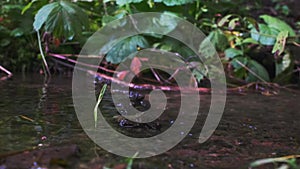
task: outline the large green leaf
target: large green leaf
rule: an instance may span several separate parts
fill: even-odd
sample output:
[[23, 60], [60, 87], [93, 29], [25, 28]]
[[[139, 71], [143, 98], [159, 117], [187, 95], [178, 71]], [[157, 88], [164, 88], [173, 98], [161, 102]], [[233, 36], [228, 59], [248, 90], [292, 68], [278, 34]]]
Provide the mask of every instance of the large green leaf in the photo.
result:
[[249, 82], [250, 82], [263, 81], [261, 80], [269, 82], [270, 80], [270, 79], [269, 75], [267, 71], [261, 64], [254, 60], [249, 60], [247, 65], [248, 67], [252, 72], [248, 72], [248, 76], [246, 77], [246, 81]]
[[181, 5], [194, 2], [194, 0], [154, 0], [154, 2], [161, 2], [165, 4], [167, 6], [172, 6]]
[[45, 23], [53, 9], [59, 6], [59, 4], [60, 3], [56, 2], [54, 3], [53, 3], [46, 5], [40, 9], [36, 15], [35, 16], [35, 20], [33, 24], [34, 29], [37, 31], [39, 31], [44, 23]]
[[116, 0], [117, 5], [122, 6], [127, 5], [125, 4], [135, 3], [139, 3], [143, 1], [141, 0]]
[[216, 51], [212, 43], [208, 37], [206, 37], [202, 42], [199, 47], [199, 48], [198, 52], [202, 55], [200, 56], [206, 58], [213, 57], [216, 53]]
[[222, 51], [223, 51], [227, 48], [229, 44], [227, 39], [223, 32], [221, 30], [217, 29], [217, 30], [212, 31], [207, 37], [214, 46], [216, 48]]
[[[161, 36], [167, 34], [174, 30], [177, 26], [178, 22], [180, 21], [177, 16], [173, 13], [169, 12], [165, 12], [161, 14], [160, 17], [155, 17], [150, 19], [145, 19], [142, 26], [140, 26], [144, 32], [147, 32], [152, 36], [159, 38], [163, 37]], [[162, 34], [157, 34], [157, 32], [159, 32]]]
[[120, 63], [128, 57], [133, 56], [132, 54], [137, 51], [137, 46], [144, 48], [148, 47], [148, 43], [146, 39], [142, 36], [138, 35], [137, 36], [133, 36], [123, 40], [111, 48], [107, 54], [106, 59], [109, 62], [116, 64]]
[[243, 51], [233, 48], [229, 48], [225, 50], [225, 56], [228, 58], [233, 58], [237, 56], [242, 56], [243, 55]]
[[287, 31], [289, 32], [289, 36], [295, 36], [295, 32], [294, 31], [288, 24], [281, 20], [277, 18], [267, 15], [261, 15], [260, 18], [262, 18], [265, 22], [266, 24], [267, 22], [268, 27], [273, 28], [279, 31]]
[[35, 17], [34, 26], [35, 31], [39, 31], [44, 24], [45, 31], [52, 33], [56, 37], [64, 37], [70, 40], [74, 38], [75, 34], [76, 35], [80, 36], [83, 30], [86, 30], [88, 27], [88, 17], [87, 15], [82, 8], [78, 7], [76, 4], [65, 1], [58, 1], [60, 2], [56, 2], [46, 5], [39, 10]]
[[251, 29], [251, 37], [255, 40], [259, 42], [264, 45], [274, 45], [276, 40], [277, 34], [278, 36], [279, 31], [273, 28], [269, 27], [265, 24], [259, 24], [259, 32], [254, 28]]

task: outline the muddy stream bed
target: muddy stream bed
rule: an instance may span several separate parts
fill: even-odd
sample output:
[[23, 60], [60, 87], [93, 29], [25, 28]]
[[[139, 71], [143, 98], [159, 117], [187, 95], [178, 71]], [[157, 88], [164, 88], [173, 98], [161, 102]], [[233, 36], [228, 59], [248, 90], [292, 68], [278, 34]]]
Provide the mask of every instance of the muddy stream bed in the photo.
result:
[[[48, 85], [43, 84], [43, 76], [37, 75], [16, 75], [11, 79], [0, 83], [0, 169], [61, 168], [89, 168], [93, 169], [105, 167], [120, 169], [124, 167], [128, 159], [109, 153], [93, 143], [82, 129], [75, 112], [72, 97], [72, 76], [54, 76]], [[281, 90], [277, 95], [265, 96], [257, 92], [249, 92], [245, 94], [228, 94], [224, 113], [221, 121], [217, 129], [209, 140], [202, 144], [197, 143], [210, 105], [210, 95], [202, 94], [198, 118], [193, 128], [179, 144], [170, 150], [160, 155], [144, 159], [134, 159], [133, 164], [133, 169], [186, 169], [190, 168], [203, 169], [239, 169], [248, 168], [250, 163], [258, 159], [272, 157], [278, 157], [296, 154], [300, 154], [300, 91], [293, 91]], [[108, 122], [118, 131], [129, 136], [150, 137], [165, 131], [171, 126], [176, 118], [180, 101], [179, 93], [168, 93], [168, 108], [162, 117], [154, 123], [147, 125], [139, 125], [127, 123], [116, 117], [118, 114], [109, 93], [106, 93], [100, 107]], [[260, 168], [272, 168], [272, 165], [266, 165]]]

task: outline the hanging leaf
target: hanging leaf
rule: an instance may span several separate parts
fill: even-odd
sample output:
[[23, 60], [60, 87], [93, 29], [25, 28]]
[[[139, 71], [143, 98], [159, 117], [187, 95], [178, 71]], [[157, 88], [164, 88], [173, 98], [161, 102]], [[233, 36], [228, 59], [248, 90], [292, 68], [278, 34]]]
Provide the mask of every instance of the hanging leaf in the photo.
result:
[[282, 54], [284, 52], [287, 36], [288, 38], [288, 31], [283, 31], [279, 33], [277, 37], [276, 42], [272, 50], [272, 53], [274, 53], [278, 56]]
[[126, 58], [131, 56], [134, 57], [134, 55], [129, 55], [135, 52], [137, 52], [137, 46], [144, 48], [148, 47], [148, 43], [146, 39], [142, 36], [138, 35], [137, 36], [133, 36], [123, 40], [111, 48], [107, 54], [106, 59], [109, 62], [116, 64], [121, 62], [126, 59]]
[[75, 35], [81, 35], [82, 31], [88, 29], [88, 17], [87, 15], [82, 8], [78, 7], [76, 4], [65, 1], [58, 1], [60, 2], [56, 2], [46, 5], [39, 10], [35, 17], [35, 20], [33, 25], [35, 30], [39, 31], [44, 24], [45, 27], [45, 31], [52, 33], [55, 37], [62, 37], [66, 38], [70, 40], [74, 38]]
[[35, 16], [35, 20], [33, 24], [34, 29], [37, 31], [39, 31], [44, 23], [45, 23], [48, 18], [48, 17], [54, 8], [56, 8], [60, 5], [59, 4], [58, 2], [56, 2], [46, 5], [40, 9], [36, 15]]
[[287, 31], [289, 32], [289, 36], [294, 36], [296, 35], [293, 29], [285, 22], [277, 18], [267, 15], [261, 15], [260, 18], [262, 18], [265, 22], [266, 24], [267, 22], [268, 27], [273, 28], [279, 31]]

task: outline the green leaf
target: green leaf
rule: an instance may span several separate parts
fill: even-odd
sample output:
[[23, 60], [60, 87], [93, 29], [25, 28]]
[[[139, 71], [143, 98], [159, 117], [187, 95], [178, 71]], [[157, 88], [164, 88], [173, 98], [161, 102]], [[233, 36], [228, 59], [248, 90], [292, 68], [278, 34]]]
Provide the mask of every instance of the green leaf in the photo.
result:
[[[178, 17], [173, 13], [169, 12], [165, 12], [161, 14], [159, 18], [157, 17], [153, 18], [147, 22], [144, 23], [143, 28], [144, 32], [149, 32], [150, 35], [154, 37], [161, 38], [162, 36], [167, 34], [174, 30], [176, 28], [179, 21]], [[161, 35], [156, 33], [154, 32], [160, 32], [163, 34]]]
[[289, 32], [289, 36], [294, 36], [296, 35], [293, 29], [285, 22], [277, 18], [267, 15], [261, 15], [260, 18], [262, 18], [265, 22], [266, 24], [267, 22], [268, 27], [273, 28], [279, 31], [287, 31]]
[[116, 0], [117, 5], [122, 6], [127, 5], [125, 4], [135, 3], [139, 3], [143, 1], [141, 0]]
[[47, 21], [48, 17], [54, 8], [58, 7], [59, 5], [58, 1], [53, 3], [49, 4], [42, 7], [35, 16], [35, 20], [33, 24], [34, 29], [37, 31], [39, 31], [44, 23]]
[[239, 18], [235, 18], [233, 19], [229, 22], [228, 26], [230, 30], [234, 30], [236, 26], [238, 21], [239, 21]]
[[259, 27], [257, 22], [254, 18], [250, 17], [245, 17], [243, 20], [247, 21], [251, 24], [247, 27], [251, 28], [255, 28], [258, 32], [259, 31]]
[[230, 62], [232, 66], [236, 69], [242, 69], [240, 68], [244, 69], [243, 65], [247, 65], [248, 63], [248, 59], [245, 57], [237, 57], [235, 58]]
[[148, 43], [144, 37], [139, 35], [135, 36], [133, 36], [123, 40], [111, 48], [107, 54], [106, 59], [109, 62], [116, 64], [121, 62], [130, 56], [134, 56], [131, 54], [137, 51], [137, 46], [144, 48], [148, 47]]
[[243, 55], [243, 51], [233, 48], [229, 48], [225, 50], [225, 56], [228, 58], [233, 58], [237, 56], [242, 56]]
[[273, 81], [277, 83], [284, 84], [289, 83], [292, 76], [291, 72], [293, 71], [294, 63], [290, 53], [286, 53], [280, 61], [281, 62], [276, 62], [275, 66], [276, 70], [276, 76], [274, 80]]
[[200, 45], [199, 50], [198, 52], [200, 53], [202, 57], [208, 58], [214, 56], [216, 54], [216, 50], [215, 52], [214, 47], [209, 38], [208, 37], [204, 39]]
[[165, 4], [167, 6], [173, 6], [182, 5], [190, 3], [192, 3], [195, 1], [193, 0], [154, 0], [154, 2], [161, 2]]
[[32, 4], [38, 0], [33, 0], [25, 6], [22, 10], [21, 14], [23, 15], [27, 10], [31, 8]]
[[18, 28], [14, 29], [13, 31], [11, 31], [10, 35], [14, 37], [19, 37], [23, 35], [24, 35], [24, 31], [20, 28]]
[[76, 4], [65, 1], [58, 1], [60, 2], [55, 2], [47, 5], [41, 8], [38, 12], [35, 17], [34, 25], [34, 29], [37, 31], [40, 30], [43, 25], [45, 25], [45, 31], [52, 33], [56, 37], [64, 37], [70, 40], [74, 38], [75, 34], [76, 35], [80, 36], [83, 30], [89, 29], [88, 28], [88, 18], [87, 14], [83, 11], [84, 10], [76, 5]]
[[229, 46], [228, 40], [227, 39], [223, 32], [219, 29], [212, 31], [207, 37], [214, 46], [215, 47], [220, 50], [223, 51]]
[[258, 42], [252, 38], [247, 38], [243, 40], [242, 43], [245, 44], [249, 43], [252, 44], [258, 44]]
[[205, 77], [207, 77], [208, 73], [208, 71], [206, 67], [202, 63], [198, 62], [190, 62], [191, 66], [194, 66], [192, 65], [196, 66], [194, 70], [193, 68], [192, 74], [194, 75], [198, 82], [199, 82]]
[[11, 40], [9, 39], [1, 39], [0, 44], [1, 48], [2, 47], [8, 46], [11, 42]]
[[249, 60], [245, 57], [235, 57], [231, 62], [231, 64], [234, 68], [234, 73], [235, 77], [243, 79], [245, 76], [246, 78], [247, 73], [246, 69], [243, 66], [243, 65], [247, 65], [248, 61]]
[[278, 34], [279, 33], [277, 29], [271, 28], [264, 24], [259, 24], [259, 28], [260, 32], [256, 32], [258, 31], [254, 28], [251, 29], [251, 37], [255, 40], [259, 42], [264, 45], [274, 45], [276, 38], [275, 38]]
[[288, 31], [281, 31], [278, 35], [276, 41], [276, 42], [272, 50], [272, 53], [276, 53], [277, 56], [282, 54], [284, 52], [287, 36], [288, 38]]
[[249, 60], [247, 65], [248, 67], [252, 72], [248, 72], [248, 77], [246, 79], [247, 82], [250, 82], [263, 81], [261, 80], [269, 82], [270, 80], [270, 79], [269, 75], [267, 71], [261, 64], [254, 60]]
[[218, 25], [217, 23], [218, 27], [222, 27], [227, 21], [228, 23], [229, 18], [233, 15], [227, 15], [221, 19], [218, 23]]

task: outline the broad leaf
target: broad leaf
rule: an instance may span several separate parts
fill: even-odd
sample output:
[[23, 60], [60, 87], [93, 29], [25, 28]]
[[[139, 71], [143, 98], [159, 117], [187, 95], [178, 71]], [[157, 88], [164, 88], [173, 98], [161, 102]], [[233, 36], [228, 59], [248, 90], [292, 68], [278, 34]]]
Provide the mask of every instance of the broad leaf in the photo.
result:
[[154, 0], [154, 2], [161, 2], [165, 4], [167, 6], [174, 6], [186, 4], [194, 2], [194, 0]]
[[136, 35], [138, 36], [133, 36], [123, 40], [111, 48], [107, 54], [106, 59], [109, 62], [116, 64], [120, 63], [128, 57], [134, 57], [134, 55], [131, 55], [135, 52], [137, 52], [137, 46], [144, 48], [148, 47], [148, 44], [145, 38], [142, 36]]
[[260, 32], [259, 32], [254, 28], [251, 29], [251, 37], [255, 40], [259, 42], [264, 45], [274, 45], [275, 43], [276, 38], [275, 38], [278, 34], [279, 33], [277, 29], [271, 28], [264, 24], [259, 24], [259, 28]]
[[261, 18], [267, 23], [268, 27], [273, 28], [279, 31], [287, 31], [289, 32], [289, 36], [295, 36], [295, 32], [294, 31], [288, 24], [281, 20], [277, 18], [267, 15], [261, 15], [260, 18]]
[[[177, 26], [178, 22], [180, 21], [177, 16], [173, 13], [169, 12], [165, 12], [161, 14], [160, 17], [155, 17], [150, 19], [144, 18], [146, 19], [141, 22], [140, 23], [139, 28], [145, 32], [149, 33], [152, 36], [159, 38], [163, 37], [161, 36], [167, 34], [174, 30]], [[159, 32], [162, 34], [157, 34], [157, 32]]]
[[76, 5], [76, 4], [65, 1], [58, 1], [60, 2], [55, 2], [47, 5], [41, 8], [38, 12], [35, 17], [34, 25], [34, 29], [37, 31], [40, 30], [43, 25], [45, 25], [45, 31], [52, 33], [56, 37], [64, 37], [70, 40], [73, 39], [75, 35], [76, 35], [80, 36], [83, 30], [86, 30], [88, 27], [88, 19], [87, 14], [83, 11], [84, 10]]
[[269, 82], [270, 80], [269, 74], [268, 73], [266, 69], [259, 63], [254, 60], [249, 60], [247, 65], [248, 67], [252, 72], [248, 72], [248, 75], [246, 79], [247, 82], [252, 82], [261, 81], [263, 80]]
[[258, 41], [257, 41], [252, 38], [247, 38], [241, 41], [243, 42], [241, 43], [246, 44], [248, 43], [253, 44], [258, 44]]
[[60, 5], [58, 4], [60, 3], [56, 2], [54, 3], [53, 3], [46, 5], [40, 9], [36, 15], [35, 16], [35, 20], [33, 24], [34, 29], [37, 31], [39, 31], [44, 23], [47, 21], [48, 17], [54, 8], [56, 8]]
[[214, 46], [216, 48], [222, 51], [224, 51], [229, 45], [228, 41], [226, 37], [222, 31], [218, 29], [214, 31], [213, 31], [208, 35], [207, 39], [211, 40], [210, 41]]
[[199, 52], [202, 55], [200, 56], [206, 58], [213, 57], [216, 53], [216, 51], [213, 45], [208, 37], [206, 37], [202, 42], [200, 45], [198, 53]]
[[135, 3], [139, 3], [143, 1], [141, 0], [116, 0], [117, 5], [122, 6], [127, 5], [125, 4]]
[[228, 58], [233, 58], [237, 56], [242, 56], [243, 55], [243, 51], [233, 48], [229, 48], [225, 50], [225, 56]]

